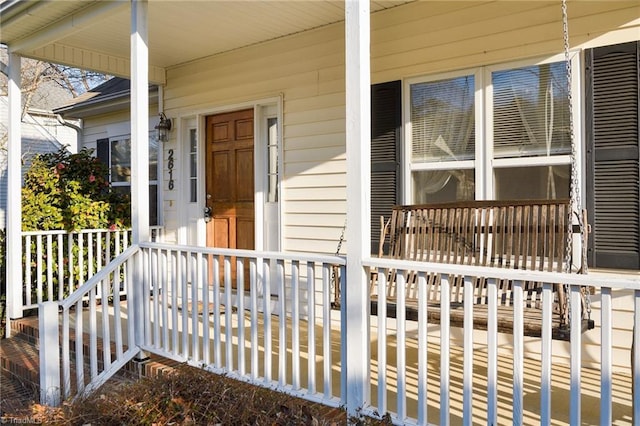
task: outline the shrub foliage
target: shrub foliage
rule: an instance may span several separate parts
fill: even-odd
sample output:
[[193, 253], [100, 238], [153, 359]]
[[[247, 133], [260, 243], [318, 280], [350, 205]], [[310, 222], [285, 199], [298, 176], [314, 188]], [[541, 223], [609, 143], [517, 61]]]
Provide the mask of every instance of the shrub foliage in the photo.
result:
[[108, 171], [105, 165], [92, 155], [92, 150], [86, 148], [73, 155], [64, 149], [57, 152], [38, 155], [34, 159], [32, 165], [25, 175], [22, 197], [22, 231], [51, 230], [61, 230], [74, 231], [85, 229], [121, 228], [130, 226], [130, 201], [127, 197], [113, 190], [108, 181]]
[[[60, 265], [56, 256], [60, 240], [55, 239], [52, 244], [53, 259], [47, 259], [47, 254], [37, 252], [37, 248], [34, 244], [29, 248], [23, 245], [23, 263], [30, 271], [32, 282], [24, 291], [31, 291], [32, 300], [48, 300], [48, 291], [39, 296], [35, 284], [39, 278], [44, 282], [50, 273], [53, 278], [53, 294], [59, 294], [65, 297], [69, 294], [70, 289], [64, 287], [64, 283], [69, 282], [81, 284], [88, 278], [88, 261], [93, 262], [93, 270], [97, 268], [97, 258], [88, 259], [89, 248], [87, 243], [80, 245], [72, 233], [88, 229], [103, 229], [116, 230], [130, 227], [130, 202], [128, 197], [114, 190], [109, 183], [107, 166], [92, 155], [92, 150], [86, 148], [75, 154], [70, 153], [64, 148], [57, 152], [42, 154], [34, 157], [31, 166], [25, 175], [22, 193], [22, 231], [35, 231], [63, 230], [70, 233], [67, 238], [72, 246], [71, 251], [64, 250], [64, 263]], [[116, 242], [108, 239], [103, 234], [101, 242], [103, 249], [114, 251]], [[98, 253], [96, 240], [93, 240], [93, 252]], [[40, 259], [44, 266], [40, 270], [35, 259]], [[80, 265], [79, 258], [84, 258], [84, 269]], [[29, 250], [29, 262], [24, 258]], [[109, 260], [105, 258], [102, 264], [106, 264]], [[3, 287], [2, 295], [6, 294]]]

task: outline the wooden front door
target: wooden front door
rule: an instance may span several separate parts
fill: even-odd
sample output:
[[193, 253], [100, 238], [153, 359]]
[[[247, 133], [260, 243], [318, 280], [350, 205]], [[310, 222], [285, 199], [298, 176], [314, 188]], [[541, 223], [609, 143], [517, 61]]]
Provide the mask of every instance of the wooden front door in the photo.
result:
[[[253, 109], [209, 116], [206, 120], [206, 205], [210, 210], [211, 219], [207, 224], [207, 246], [214, 247], [245, 249], [254, 249], [254, 128]], [[235, 258], [232, 262], [232, 277], [235, 289], [236, 273]], [[249, 277], [245, 274], [245, 283]]]

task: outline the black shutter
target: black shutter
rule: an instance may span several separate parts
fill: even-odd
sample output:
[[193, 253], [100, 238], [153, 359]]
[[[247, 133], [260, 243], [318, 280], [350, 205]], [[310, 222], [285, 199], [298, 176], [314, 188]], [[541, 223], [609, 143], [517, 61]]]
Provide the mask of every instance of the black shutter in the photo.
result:
[[380, 230], [380, 216], [390, 217], [392, 207], [400, 202], [401, 175], [400, 160], [400, 146], [402, 117], [401, 110], [401, 81], [393, 81], [374, 85], [371, 89], [371, 224], [371, 246], [372, 254], [377, 255], [379, 250]]
[[98, 139], [96, 142], [97, 147], [96, 150], [96, 156], [99, 161], [109, 167], [109, 141], [108, 137], [103, 139]]
[[592, 266], [605, 268], [640, 269], [640, 169], [639, 162], [640, 144], [639, 132], [640, 42], [622, 44], [586, 50], [586, 82], [587, 190], [587, 206], [593, 227], [589, 243], [589, 262]]

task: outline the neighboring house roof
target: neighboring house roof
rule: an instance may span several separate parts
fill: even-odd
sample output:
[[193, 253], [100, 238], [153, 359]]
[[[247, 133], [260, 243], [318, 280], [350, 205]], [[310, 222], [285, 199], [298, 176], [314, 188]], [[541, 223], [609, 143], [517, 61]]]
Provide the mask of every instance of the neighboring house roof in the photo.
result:
[[72, 98], [72, 93], [67, 89], [63, 88], [60, 84], [53, 81], [45, 81], [40, 84], [40, 86], [33, 94], [29, 104], [29, 109], [38, 109], [49, 112], [53, 110], [56, 107], [66, 102]]
[[[31, 165], [33, 157], [37, 154], [59, 151], [64, 146], [29, 114], [25, 114], [22, 120], [22, 159], [23, 159], [22, 172], [23, 176]], [[7, 164], [6, 147], [2, 146], [0, 149], [0, 228], [5, 228], [5, 215], [7, 199]], [[7, 97], [0, 97], [0, 140], [6, 140], [8, 117], [8, 101]]]
[[[50, 77], [43, 77], [41, 71], [45, 67], [40, 67], [35, 65], [38, 61], [34, 59], [23, 58], [22, 65], [23, 73], [21, 85], [28, 86], [28, 105], [29, 110], [40, 110], [51, 113], [52, 109], [66, 102], [73, 97], [71, 91], [65, 87], [60, 81], [50, 79]], [[7, 88], [6, 65], [8, 61], [7, 47], [0, 47], [0, 65], [2, 69], [0, 72], [0, 92], [3, 96], [7, 94]], [[37, 81], [33, 81], [33, 75], [37, 73], [41, 76]], [[23, 100], [27, 100], [27, 94], [23, 93]]]
[[[84, 118], [97, 115], [129, 108], [130, 104], [130, 80], [118, 77], [114, 77], [85, 93], [71, 100], [65, 104], [53, 110], [53, 112], [67, 118]], [[157, 102], [158, 96], [158, 87], [150, 84], [149, 89], [150, 102]]]

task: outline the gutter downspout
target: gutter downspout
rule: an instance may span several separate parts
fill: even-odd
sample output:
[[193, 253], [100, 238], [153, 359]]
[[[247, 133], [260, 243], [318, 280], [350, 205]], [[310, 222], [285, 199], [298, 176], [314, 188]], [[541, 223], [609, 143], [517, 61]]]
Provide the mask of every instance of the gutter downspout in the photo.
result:
[[57, 121], [62, 125], [66, 127], [68, 127], [76, 131], [77, 133], [76, 147], [76, 151], [78, 151], [80, 147], [82, 139], [83, 134], [83, 130], [81, 126], [78, 126], [64, 119], [61, 114], [56, 114]]

